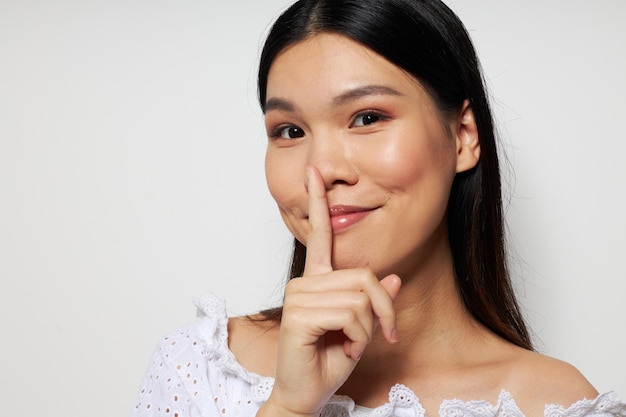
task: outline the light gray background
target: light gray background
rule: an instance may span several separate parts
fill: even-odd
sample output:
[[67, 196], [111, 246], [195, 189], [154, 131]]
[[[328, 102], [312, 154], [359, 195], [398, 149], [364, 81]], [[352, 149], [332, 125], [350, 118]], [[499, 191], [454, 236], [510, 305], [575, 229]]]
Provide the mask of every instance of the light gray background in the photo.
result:
[[[251, 312], [278, 301], [291, 241], [266, 190], [262, 165], [265, 142], [261, 115], [255, 100], [255, 73], [259, 47], [268, 25], [288, 1], [138, 0], [0, 0], [0, 290], [2, 414], [14, 416], [125, 416], [129, 412], [153, 348], [161, 335], [195, 317], [191, 298], [212, 291], [227, 300], [232, 314]], [[513, 168], [506, 176], [510, 239], [515, 251], [513, 266], [522, 299], [541, 351], [574, 363], [602, 391], [613, 389], [626, 396], [626, 324], [624, 254], [626, 250], [625, 154], [626, 62], [624, 55], [626, 1], [586, 1], [449, 0], [473, 35], [484, 65], [506, 154]]]

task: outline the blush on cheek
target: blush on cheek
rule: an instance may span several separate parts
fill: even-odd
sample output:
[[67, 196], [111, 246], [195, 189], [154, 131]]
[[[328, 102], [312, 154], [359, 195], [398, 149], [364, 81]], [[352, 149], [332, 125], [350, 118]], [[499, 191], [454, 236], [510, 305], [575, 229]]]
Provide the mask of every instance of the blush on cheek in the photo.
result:
[[377, 172], [374, 176], [380, 180], [385, 180], [391, 188], [403, 188], [419, 179], [428, 169], [429, 163], [419, 156], [425, 154], [418, 149], [409, 149], [396, 146], [384, 150], [386, 151], [381, 153], [372, 167], [376, 167]]

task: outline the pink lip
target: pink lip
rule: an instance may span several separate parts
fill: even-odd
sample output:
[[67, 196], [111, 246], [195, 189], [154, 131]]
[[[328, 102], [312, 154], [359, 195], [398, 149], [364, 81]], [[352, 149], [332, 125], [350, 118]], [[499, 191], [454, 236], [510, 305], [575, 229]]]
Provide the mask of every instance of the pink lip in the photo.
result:
[[335, 234], [339, 233], [351, 227], [359, 222], [374, 210], [374, 208], [370, 208], [351, 206], [337, 205], [329, 207], [329, 211], [332, 229]]

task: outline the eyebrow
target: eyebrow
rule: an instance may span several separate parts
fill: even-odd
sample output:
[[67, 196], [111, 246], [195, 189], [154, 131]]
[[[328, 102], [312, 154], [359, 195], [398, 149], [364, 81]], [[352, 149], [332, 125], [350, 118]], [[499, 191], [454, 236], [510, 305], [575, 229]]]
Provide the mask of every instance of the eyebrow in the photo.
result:
[[333, 107], [338, 107], [347, 103], [363, 97], [381, 95], [385, 95], [402, 96], [403, 94], [396, 90], [390, 87], [382, 85], [366, 85], [351, 89], [341, 94], [333, 99], [332, 102]]
[[[402, 93], [390, 87], [382, 85], [366, 85], [350, 89], [333, 98], [331, 103], [333, 107], [338, 107], [352, 101], [368, 96], [385, 95], [402, 96]], [[269, 98], [266, 102], [262, 109], [264, 113], [271, 110], [280, 110], [290, 112], [295, 112], [295, 106], [287, 100], [280, 98]]]
[[278, 98], [271, 98], [266, 101], [267, 102], [263, 105], [262, 110], [264, 114], [268, 111], [273, 110], [280, 110], [290, 112], [295, 112], [295, 106], [290, 102], [284, 99]]

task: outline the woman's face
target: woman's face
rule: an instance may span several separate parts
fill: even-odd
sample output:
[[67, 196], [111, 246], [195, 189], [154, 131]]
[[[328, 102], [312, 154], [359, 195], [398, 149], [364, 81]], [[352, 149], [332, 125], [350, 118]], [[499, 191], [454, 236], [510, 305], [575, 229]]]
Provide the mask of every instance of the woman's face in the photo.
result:
[[376, 53], [345, 37], [334, 34], [319, 34], [286, 48], [275, 58], [268, 75], [265, 120], [268, 137], [266, 160], [266, 175], [270, 191], [288, 228], [299, 241], [306, 245], [308, 228], [308, 198], [306, 168], [309, 164], [316, 167], [325, 183], [333, 233], [333, 268], [369, 267], [377, 274], [414, 272], [423, 258], [448, 249], [445, 219], [447, 202], [455, 172], [465, 169], [461, 156], [465, 141], [461, 128], [471, 110], [459, 111], [459, 117], [444, 122], [427, 92], [416, 80]]

